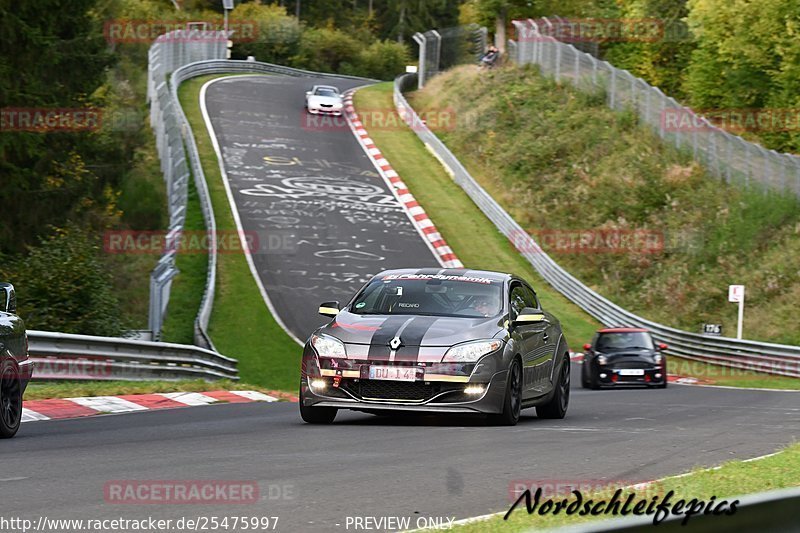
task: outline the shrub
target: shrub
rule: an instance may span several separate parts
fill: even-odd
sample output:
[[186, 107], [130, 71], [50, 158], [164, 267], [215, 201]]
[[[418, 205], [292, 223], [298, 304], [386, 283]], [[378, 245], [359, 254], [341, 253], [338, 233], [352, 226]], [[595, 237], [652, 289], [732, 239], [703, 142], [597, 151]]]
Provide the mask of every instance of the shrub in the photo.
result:
[[67, 227], [56, 229], [37, 246], [31, 247], [29, 254], [10, 263], [5, 261], [0, 265], [0, 277], [15, 284], [18, 296], [19, 313], [24, 319], [28, 328], [83, 334], [115, 336], [121, 334], [124, 328], [120, 303], [112, 288], [112, 278], [100, 257], [100, 248], [96, 238], [78, 226], [70, 223]]

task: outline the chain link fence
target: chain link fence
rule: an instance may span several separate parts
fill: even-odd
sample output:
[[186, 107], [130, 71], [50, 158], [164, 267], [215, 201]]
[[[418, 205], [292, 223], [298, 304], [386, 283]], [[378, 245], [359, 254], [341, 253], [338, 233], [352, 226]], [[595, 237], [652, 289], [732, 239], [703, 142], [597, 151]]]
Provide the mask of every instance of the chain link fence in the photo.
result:
[[[181, 237], [185, 222], [189, 179], [191, 175], [184, 146], [182, 124], [179, 118], [179, 110], [168, 83], [169, 74], [180, 67], [197, 61], [213, 59], [225, 59], [227, 55], [227, 38], [225, 32], [200, 29], [174, 30], [158, 37], [149, 50], [147, 95], [150, 103], [150, 123], [156, 139], [156, 145], [167, 190], [169, 223], [164, 252], [151, 274], [150, 290], [149, 329], [154, 340], [159, 340], [169, 298], [172, 280], [178, 273], [175, 263], [176, 244]], [[206, 194], [200, 194], [202, 207], [207, 229], [209, 228], [210, 205]], [[213, 244], [209, 254], [209, 276], [213, 276], [215, 253]], [[213, 298], [213, 282], [209, 291], [208, 283], [202, 300]]]
[[460, 64], [477, 62], [486, 49], [487, 43], [487, 28], [472, 24], [436, 30], [430, 30], [424, 33], [417, 33], [412, 37], [419, 47], [418, 87], [422, 88], [428, 79], [453, 66]]
[[513, 21], [518, 39], [509, 42], [510, 59], [520, 65], [537, 64], [543, 74], [551, 76], [558, 82], [567, 82], [580, 89], [605, 92], [609, 107], [618, 110], [630, 109], [637, 113], [640, 122], [649, 126], [665, 141], [681, 150], [689, 152], [714, 175], [728, 182], [746, 186], [759, 185], [778, 191], [788, 191], [800, 196], [800, 157], [770, 150], [716, 127], [705, 117], [694, 112], [633, 75], [555, 38], [561, 19]]

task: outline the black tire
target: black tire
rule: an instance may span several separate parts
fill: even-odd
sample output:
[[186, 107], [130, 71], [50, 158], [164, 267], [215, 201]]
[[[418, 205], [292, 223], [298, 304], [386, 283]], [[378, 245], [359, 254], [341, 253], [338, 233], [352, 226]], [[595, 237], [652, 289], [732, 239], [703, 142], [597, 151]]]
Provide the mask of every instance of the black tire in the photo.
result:
[[582, 364], [581, 377], [581, 384], [582, 388], [587, 389], [591, 388], [590, 380], [587, 377], [587, 364], [584, 360], [584, 363]]
[[664, 383], [657, 385], [656, 388], [663, 389], [667, 388], [667, 384], [666, 378], [664, 382]]
[[17, 432], [20, 425], [22, 414], [22, 398], [20, 378], [16, 363], [9, 359], [5, 359], [0, 365], [0, 438], [12, 438]]
[[571, 373], [569, 358], [567, 353], [563, 360], [558, 380], [556, 384], [554, 393], [548, 403], [536, 407], [538, 417], [545, 419], [562, 419], [565, 417], [569, 404]]
[[503, 412], [499, 414], [494, 414], [489, 416], [489, 421], [494, 425], [514, 426], [518, 423], [521, 411], [522, 395], [522, 371], [519, 359], [514, 358], [509, 368], [506, 390], [503, 405]]
[[305, 406], [303, 396], [301, 391], [299, 400], [300, 414], [304, 422], [311, 424], [331, 424], [337, 415], [338, 409], [330, 407], [321, 407]]
[[592, 390], [598, 390], [601, 388], [599, 382], [598, 377], [594, 371], [590, 367], [589, 372], [589, 388]]

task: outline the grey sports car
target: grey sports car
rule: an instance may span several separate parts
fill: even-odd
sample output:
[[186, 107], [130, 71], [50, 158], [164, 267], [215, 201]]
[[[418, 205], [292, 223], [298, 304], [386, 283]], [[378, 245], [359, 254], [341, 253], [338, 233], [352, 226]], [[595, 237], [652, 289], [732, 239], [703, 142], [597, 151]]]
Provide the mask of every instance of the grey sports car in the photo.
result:
[[521, 277], [477, 269], [394, 269], [377, 274], [340, 310], [338, 301], [321, 304], [320, 313], [333, 319], [312, 333], [303, 350], [300, 391], [300, 409], [303, 420], [310, 423], [332, 423], [339, 408], [378, 413], [388, 410], [486, 414], [494, 424], [516, 425], [522, 409], [536, 406], [538, 417], [561, 419], [567, 411], [570, 387], [569, 350], [558, 320], [541, 306], [534, 290]]

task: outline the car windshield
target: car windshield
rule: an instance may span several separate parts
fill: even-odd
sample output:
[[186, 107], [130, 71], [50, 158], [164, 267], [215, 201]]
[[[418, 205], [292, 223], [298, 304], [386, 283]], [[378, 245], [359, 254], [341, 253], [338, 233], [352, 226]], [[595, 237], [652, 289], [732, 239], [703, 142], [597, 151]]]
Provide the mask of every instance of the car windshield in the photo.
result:
[[360, 292], [350, 306], [350, 311], [355, 314], [422, 315], [466, 317], [476, 318], [497, 316], [502, 310], [502, 282], [479, 277], [458, 276], [422, 275], [390, 275], [375, 279]]
[[628, 349], [654, 349], [654, 345], [649, 332], [635, 331], [630, 332], [612, 332], [600, 333], [595, 344], [595, 349], [599, 351], [608, 351]]
[[328, 88], [318, 88], [315, 94], [318, 96], [333, 97], [339, 96], [338, 95], [338, 94], [335, 90]]

